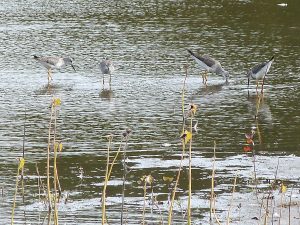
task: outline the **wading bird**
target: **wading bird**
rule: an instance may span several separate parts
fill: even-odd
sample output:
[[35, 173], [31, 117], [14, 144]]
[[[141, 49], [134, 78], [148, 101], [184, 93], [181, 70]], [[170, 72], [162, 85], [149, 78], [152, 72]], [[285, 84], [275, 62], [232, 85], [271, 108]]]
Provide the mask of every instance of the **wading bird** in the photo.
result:
[[103, 87], [104, 85], [104, 78], [105, 74], [108, 74], [109, 76], [109, 85], [111, 85], [111, 74], [114, 70], [114, 67], [112, 61], [107, 58], [106, 58], [101, 61], [99, 66], [101, 71], [103, 75]]
[[229, 73], [225, 70], [222, 67], [219, 61], [216, 60], [207, 55], [200, 56], [193, 53], [192, 51], [188, 50], [187, 50], [191, 55], [192, 57], [201, 68], [201, 69], [205, 71], [205, 73], [206, 74], [202, 75], [204, 85], [205, 84], [207, 83], [207, 76], [208, 72], [210, 72], [220, 75], [222, 75], [226, 80], [227, 83], [229, 77]]
[[269, 61], [259, 64], [255, 66], [251, 69], [250, 70], [247, 75], [248, 79], [248, 90], [249, 88], [250, 80], [251, 78], [256, 80], [256, 93], [257, 91], [260, 79], [262, 82], [261, 93], [263, 93], [263, 89], [264, 85], [265, 77], [267, 74], [274, 60], [274, 55]]
[[48, 85], [52, 79], [52, 69], [59, 69], [65, 66], [70, 65], [71, 65], [75, 72], [77, 72], [76, 71], [73, 64], [71, 59], [70, 58], [54, 57], [39, 57], [34, 55], [34, 59], [41, 63], [47, 70], [48, 72]]

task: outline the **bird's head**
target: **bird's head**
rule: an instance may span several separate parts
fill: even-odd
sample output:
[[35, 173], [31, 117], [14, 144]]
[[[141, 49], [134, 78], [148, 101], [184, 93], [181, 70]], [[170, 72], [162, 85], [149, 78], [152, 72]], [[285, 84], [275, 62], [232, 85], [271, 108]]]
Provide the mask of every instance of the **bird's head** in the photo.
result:
[[64, 61], [66, 65], [71, 65], [75, 72], [76, 72], [76, 71], [71, 58], [63, 58]]

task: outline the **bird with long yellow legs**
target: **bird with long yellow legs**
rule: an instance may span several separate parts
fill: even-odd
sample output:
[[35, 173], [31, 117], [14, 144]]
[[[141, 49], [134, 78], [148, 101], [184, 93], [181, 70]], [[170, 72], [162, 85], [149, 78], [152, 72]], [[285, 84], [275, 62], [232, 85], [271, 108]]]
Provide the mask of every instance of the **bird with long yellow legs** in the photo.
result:
[[261, 88], [261, 93], [263, 94], [264, 89], [265, 78], [274, 60], [274, 55], [269, 61], [261, 63], [257, 65], [250, 69], [247, 75], [248, 79], [248, 88], [249, 90], [250, 79], [252, 79], [256, 80], [256, 92], [258, 92], [258, 90], [259, 82], [262, 81]]
[[48, 86], [52, 80], [52, 69], [59, 69], [65, 66], [70, 65], [71, 65], [75, 72], [77, 72], [76, 71], [71, 59], [70, 58], [56, 57], [39, 57], [34, 55], [34, 59], [41, 63], [47, 70], [48, 76]]

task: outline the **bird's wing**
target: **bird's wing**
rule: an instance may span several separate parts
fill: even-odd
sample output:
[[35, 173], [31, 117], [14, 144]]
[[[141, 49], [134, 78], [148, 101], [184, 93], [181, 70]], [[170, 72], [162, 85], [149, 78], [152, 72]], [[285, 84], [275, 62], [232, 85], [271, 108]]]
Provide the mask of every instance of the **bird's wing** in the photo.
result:
[[207, 55], [204, 55], [202, 56], [203, 60], [202, 60], [207, 66], [211, 67], [215, 64], [220, 63], [218, 61]]
[[207, 70], [216, 63], [216, 60], [215, 60], [207, 55], [201, 56], [198, 55], [193, 53], [192, 51], [188, 50], [187, 50], [191, 55], [194, 60], [202, 67]]
[[266, 66], [267, 62], [266, 62], [259, 64], [255, 66], [251, 69], [252, 73], [255, 74], [259, 72], [262, 68]]
[[39, 57], [37, 60], [43, 63], [46, 63], [50, 65], [55, 66], [59, 59], [60, 58], [54, 57]]
[[109, 68], [108, 65], [105, 60], [101, 62], [100, 63], [100, 68], [102, 73], [104, 73], [104, 74], [109, 72]]

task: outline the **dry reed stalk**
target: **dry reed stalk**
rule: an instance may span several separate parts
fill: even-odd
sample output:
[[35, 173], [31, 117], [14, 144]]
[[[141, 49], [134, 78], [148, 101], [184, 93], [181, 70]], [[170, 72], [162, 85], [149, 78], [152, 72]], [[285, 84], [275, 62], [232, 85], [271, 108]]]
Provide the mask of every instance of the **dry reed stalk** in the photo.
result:
[[107, 221], [106, 216], [106, 192], [108, 180], [109, 166], [110, 149], [111, 147], [112, 137], [110, 134], [108, 137], [109, 142], [107, 152], [107, 158], [106, 167], [105, 180], [102, 193], [102, 225], [104, 225], [106, 222]]
[[189, 184], [188, 201], [188, 209], [187, 213], [188, 225], [191, 225], [191, 204], [192, 186], [192, 135], [193, 128], [192, 124], [193, 120], [193, 116], [191, 116], [190, 128], [191, 138], [189, 144]]
[[50, 154], [51, 136], [51, 131], [53, 118], [54, 104], [52, 101], [51, 106], [50, 117], [48, 133], [48, 137], [47, 154], [47, 188], [48, 206], [48, 210], [49, 212], [52, 210], [51, 193], [50, 187], [51, 189], [50, 182]]
[[15, 193], [14, 196], [12, 209], [11, 218], [11, 225], [15, 224], [14, 223], [14, 214], [16, 203], [16, 198], [18, 190], [19, 174], [19, 169], [18, 169], [16, 177]]
[[123, 141], [123, 139], [122, 139], [116, 154], [110, 166], [108, 174], [108, 179], [109, 181], [112, 172], [113, 166], [114, 166], [116, 161], [118, 157], [120, 152], [121, 152], [121, 148]]
[[228, 211], [227, 217], [227, 221], [226, 225], [229, 225], [230, 223], [230, 213], [233, 202], [235, 190], [236, 186], [237, 178], [238, 171], [237, 171], [235, 176], [234, 181], [232, 193], [230, 204]]
[[[125, 144], [123, 150], [123, 176], [122, 191], [122, 195], [121, 212], [121, 217], [120, 219], [121, 225], [123, 225], [123, 219], [124, 209], [125, 199], [125, 195], [126, 179], [128, 171], [127, 169], [126, 160], [126, 155], [128, 140], [129, 135], [131, 132], [131, 131], [128, 127], [123, 134], [123, 135], [125, 139]], [[125, 222], [127, 223], [127, 217]], [[126, 216], [128, 216], [127, 214]]]
[[[168, 217], [168, 225], [171, 225], [172, 223], [173, 208], [176, 192], [179, 181], [180, 175], [181, 174], [182, 166], [183, 161], [185, 152], [185, 144], [183, 139], [182, 143], [183, 143], [182, 153], [179, 167], [178, 171], [177, 176], [172, 194], [169, 210]], [[186, 65], [184, 66], [185, 70], [185, 76], [183, 84], [182, 93], [182, 110], [183, 122], [182, 133], [184, 132], [185, 124], [185, 111], [184, 107], [185, 91], [186, 82], [188, 74], [188, 66]]]
[[53, 144], [54, 155], [53, 166], [53, 170], [54, 178], [53, 182], [54, 188], [54, 224], [57, 225], [58, 225], [58, 217], [57, 200], [57, 178], [58, 180], [57, 173], [57, 151], [58, 145], [56, 145], [56, 137], [57, 119], [57, 111], [55, 107], [54, 112], [54, 127]]
[[144, 178], [144, 185], [143, 189], [144, 193], [143, 198], [143, 204], [142, 219], [142, 225], [145, 225], [145, 214], [146, 202], [146, 198], [147, 184], [146, 180]]

